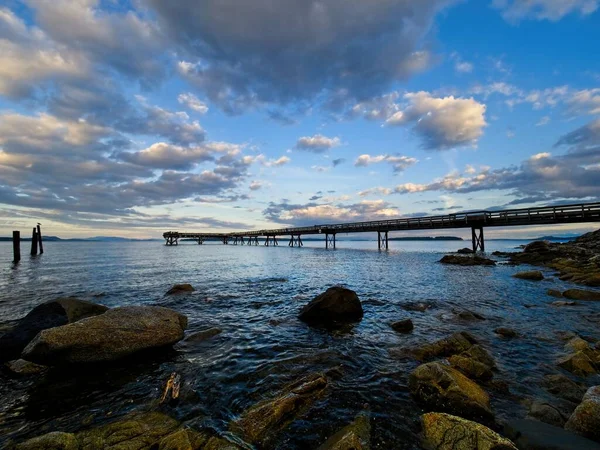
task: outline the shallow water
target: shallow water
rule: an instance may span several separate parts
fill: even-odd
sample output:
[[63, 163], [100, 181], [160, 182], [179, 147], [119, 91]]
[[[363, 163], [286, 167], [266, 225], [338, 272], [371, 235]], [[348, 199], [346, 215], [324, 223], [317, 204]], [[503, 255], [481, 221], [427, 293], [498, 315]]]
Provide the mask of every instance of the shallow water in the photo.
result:
[[[573, 286], [551, 277], [539, 283], [515, 279], [511, 275], [527, 268], [504, 265], [493, 267], [454, 267], [437, 264], [443, 253], [469, 245], [465, 242], [391, 241], [389, 252], [376, 251], [377, 242], [339, 242], [337, 251], [322, 249], [322, 243], [305, 242], [305, 248], [290, 248], [282, 241], [279, 248], [187, 243], [169, 248], [158, 242], [122, 243], [46, 242], [44, 256], [30, 259], [28, 255], [16, 268], [11, 263], [11, 243], [0, 243], [0, 324], [22, 316], [39, 303], [60, 296], [76, 296], [112, 306], [131, 304], [157, 304], [175, 309], [189, 316], [190, 332], [212, 327], [222, 328], [223, 333], [203, 343], [176, 346], [175, 351], [146, 362], [73, 377], [70, 373], [55, 373], [47, 380], [24, 381], [1, 378], [0, 445], [10, 438], [19, 439], [57, 430], [78, 430], [85, 425], [101, 423], [132, 410], [148, 409], [159, 396], [162, 384], [174, 370], [183, 375], [182, 401], [165, 411], [191, 425], [226, 432], [229, 421], [258, 400], [275, 393], [280, 387], [304, 374], [333, 369], [327, 394], [302, 417], [280, 434], [274, 448], [299, 449], [315, 448], [368, 405], [372, 419], [372, 448], [418, 448], [418, 418], [423, 412], [408, 394], [407, 377], [419, 363], [395, 351], [447, 336], [454, 331], [470, 330], [494, 356], [500, 369], [494, 378], [506, 381], [513, 396], [491, 391], [493, 409], [499, 419], [526, 415], [519, 399], [548, 396], [539, 385], [544, 374], [556, 372], [555, 361], [564, 346], [557, 332], [572, 331], [591, 339], [599, 339], [600, 302], [587, 302], [575, 307], [554, 308], [548, 304], [556, 299], [546, 295], [547, 288], [566, 289]], [[351, 329], [336, 333], [312, 329], [296, 319], [299, 309], [312, 298], [334, 284], [342, 284], [356, 291], [363, 302], [364, 319]], [[163, 295], [174, 283], [191, 283], [198, 290], [190, 295], [167, 297]], [[411, 335], [395, 334], [388, 323], [410, 317], [416, 326]], [[465, 308], [484, 315], [488, 320], [473, 322], [457, 320], [451, 311]], [[405, 312], [401, 304], [429, 299], [435, 307], [425, 312]], [[487, 251], [511, 250], [524, 241], [489, 241]], [[512, 340], [502, 339], [492, 332], [500, 326], [513, 328], [523, 336]], [[585, 383], [598, 385], [598, 378], [588, 378]]]

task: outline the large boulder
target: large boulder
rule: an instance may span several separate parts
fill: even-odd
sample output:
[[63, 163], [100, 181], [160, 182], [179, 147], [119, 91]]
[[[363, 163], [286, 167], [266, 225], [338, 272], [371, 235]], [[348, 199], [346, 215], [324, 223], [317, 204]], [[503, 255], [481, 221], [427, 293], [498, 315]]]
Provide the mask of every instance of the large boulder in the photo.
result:
[[572, 354], [567, 355], [561, 358], [557, 361], [557, 365], [562, 368], [576, 375], [584, 377], [597, 373], [597, 365], [594, 360], [590, 357], [590, 353], [584, 350], [582, 351], [578, 351]]
[[360, 413], [352, 423], [343, 428], [333, 435], [323, 444], [317, 450], [366, 450], [370, 449], [370, 433], [371, 431], [369, 415], [366, 413]]
[[550, 251], [550, 246], [548, 242], [546, 241], [535, 241], [530, 243], [525, 246], [523, 251], [526, 253], [542, 253]]
[[416, 399], [435, 411], [446, 412], [453, 414], [458, 414], [470, 418], [482, 418], [486, 420], [493, 418], [488, 394], [477, 384], [455, 369], [439, 362], [431, 362], [417, 367], [409, 376], [409, 390]]
[[579, 403], [585, 393], [585, 388], [562, 374], [553, 374], [544, 376], [543, 384], [544, 388], [549, 392], [560, 398], [576, 403]]
[[414, 329], [414, 325], [411, 319], [405, 319], [395, 322], [391, 323], [390, 325], [393, 330], [400, 333], [409, 333]]
[[188, 293], [196, 291], [195, 290], [195, 288], [190, 284], [185, 283], [187, 284], [177, 284], [172, 287], [167, 291], [165, 295], [172, 295]]
[[248, 409], [236, 420], [230, 426], [231, 431], [241, 437], [247, 442], [260, 448], [267, 447], [277, 433], [290, 424], [293, 419], [300, 415], [324, 394], [328, 381], [322, 374], [313, 374], [300, 379], [285, 388], [275, 398], [262, 401]]
[[170, 309], [156, 306], [126, 306], [112, 309], [101, 315], [87, 318], [71, 324], [45, 330], [39, 333], [23, 351], [23, 359], [45, 365], [63, 365], [67, 364], [108, 362], [128, 356], [140, 351], [173, 345], [183, 338], [187, 322], [186, 317]]
[[530, 405], [527, 418], [532, 418], [548, 424], [560, 427], [564, 426], [568, 418], [570, 411], [566, 412], [562, 408], [541, 400], [535, 400]]
[[570, 430], [589, 438], [600, 442], [600, 386], [594, 386], [589, 388], [583, 397], [582, 401], [577, 407], [566, 423], [565, 429]]
[[470, 248], [465, 248], [467, 247], [463, 248], [462, 248], [457, 251], [458, 254], [471, 254], [476, 253]]
[[595, 291], [580, 289], [569, 289], [562, 293], [563, 297], [573, 300], [592, 301], [600, 301], [600, 291]]
[[504, 434], [515, 443], [520, 450], [600, 450], [600, 444], [558, 427], [553, 426], [536, 420], [519, 419], [510, 421], [505, 425], [503, 430]]
[[4, 334], [0, 339], [0, 361], [6, 361], [18, 358], [22, 351], [27, 345], [40, 331], [51, 328], [73, 323], [85, 318], [101, 314], [109, 309], [105, 306], [77, 299], [78, 298], [67, 297], [69, 298], [61, 298], [44, 303], [37, 306], [18, 322], [16, 326]]
[[363, 316], [363, 311], [361, 303], [355, 291], [338, 286], [333, 286], [323, 293], [316, 297], [309, 303], [303, 307], [300, 313], [299, 318], [310, 325], [323, 326], [329, 327], [349, 323], [357, 322], [361, 320]]
[[529, 280], [534, 281], [540, 281], [544, 279], [544, 277], [541, 271], [535, 270], [531, 270], [533, 271], [529, 271], [519, 272], [513, 275], [514, 278]]
[[490, 429], [476, 422], [471, 421], [451, 415], [442, 413], [426, 413], [421, 418], [423, 433], [423, 442], [426, 448], [431, 448], [437, 450], [517, 450], [513, 443]]
[[470, 256], [446, 255], [438, 262], [445, 264], [448, 264], [466, 266], [475, 266], [479, 265], [490, 266], [495, 266], [496, 262], [490, 259], [474, 255]]

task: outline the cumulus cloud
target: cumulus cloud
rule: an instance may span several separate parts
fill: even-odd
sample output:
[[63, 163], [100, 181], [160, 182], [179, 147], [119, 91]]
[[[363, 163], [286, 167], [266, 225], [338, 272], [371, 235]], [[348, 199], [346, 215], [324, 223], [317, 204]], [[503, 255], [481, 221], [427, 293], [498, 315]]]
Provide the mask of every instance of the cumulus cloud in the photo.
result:
[[404, 99], [408, 102], [407, 106], [387, 119], [386, 126], [398, 126], [412, 124], [414, 132], [423, 139], [423, 146], [427, 149], [440, 150], [469, 145], [473, 146], [477, 144], [477, 140], [482, 136], [484, 128], [487, 124], [485, 118], [486, 106], [471, 98], [456, 98], [452, 96], [441, 98], [433, 97], [429, 92], [406, 93]]
[[596, 88], [592, 89], [582, 90], [574, 92], [571, 97], [566, 100], [566, 103], [569, 113], [574, 114], [600, 114], [600, 88]]
[[394, 192], [392, 189], [383, 187], [375, 187], [373, 188], [369, 188], [369, 189], [358, 192], [359, 197], [363, 197], [375, 195], [386, 195], [386, 196], [391, 194]]
[[395, 155], [382, 155], [372, 156], [368, 154], [364, 154], [359, 156], [356, 160], [354, 164], [357, 167], [367, 167], [368, 165], [383, 162], [389, 163], [393, 168], [394, 172], [402, 172], [407, 168], [417, 163], [419, 161], [415, 158], [405, 156]]
[[324, 136], [320, 134], [317, 134], [313, 136], [307, 136], [299, 138], [296, 144], [295, 148], [299, 150], [303, 150], [316, 153], [323, 153], [327, 151], [332, 148], [339, 146], [342, 143], [338, 137], [331, 138]]
[[600, 4], [599, 0], [493, 0], [492, 5], [501, 11], [502, 15], [507, 21], [514, 22], [529, 18], [540, 20], [558, 21], [568, 14], [577, 13], [583, 16], [587, 16], [595, 12], [598, 8]]
[[250, 190], [255, 191], [261, 189], [264, 185], [264, 183], [260, 181], [255, 180], [253, 181], [252, 181], [249, 187]]
[[224, 143], [212, 142], [200, 146], [190, 147], [184, 147], [162, 142], [158, 142], [145, 149], [135, 152], [123, 152], [119, 154], [120, 159], [142, 166], [160, 169], [185, 170], [189, 170], [199, 163], [214, 160], [216, 154], [229, 151], [238, 154], [240, 150], [239, 147]]
[[196, 97], [193, 93], [183, 93], [178, 96], [178, 102], [184, 105], [188, 108], [197, 112], [201, 114], [206, 114], [208, 111], [208, 105], [207, 105]]

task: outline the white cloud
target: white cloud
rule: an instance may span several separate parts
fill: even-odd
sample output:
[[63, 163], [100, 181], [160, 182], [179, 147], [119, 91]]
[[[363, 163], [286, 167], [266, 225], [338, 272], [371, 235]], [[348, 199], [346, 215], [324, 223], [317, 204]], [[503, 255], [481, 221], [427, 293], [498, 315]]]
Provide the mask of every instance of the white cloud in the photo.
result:
[[459, 73], [471, 73], [473, 70], [473, 64], [468, 62], [462, 61], [457, 61], [454, 66], [456, 71]]
[[493, 0], [493, 6], [499, 9], [506, 20], [512, 22], [517, 22], [523, 19], [530, 18], [540, 20], [558, 21], [568, 14], [575, 13], [585, 16], [592, 14], [597, 10], [600, 4], [599, 0]]
[[536, 124], [536, 126], [544, 126], [548, 124], [551, 120], [549, 116], [543, 116]]
[[395, 155], [382, 155], [372, 156], [368, 154], [364, 154], [359, 156], [356, 160], [354, 164], [357, 167], [366, 167], [371, 164], [374, 164], [382, 162], [386, 162], [393, 166], [395, 172], [400, 172], [413, 165], [419, 161], [416, 159], [411, 157]]
[[207, 105], [196, 97], [196, 96], [191, 93], [183, 93], [178, 96], [178, 102], [195, 111], [201, 114], [206, 114], [209, 109]]
[[264, 183], [260, 181], [256, 181], [256, 180], [251, 182], [250, 187], [249, 185], [250, 190], [255, 191], [260, 189], [263, 187]]
[[304, 150], [316, 153], [322, 153], [332, 148], [339, 146], [342, 143], [338, 137], [331, 138], [324, 136], [320, 134], [317, 134], [313, 136], [307, 136], [299, 138], [296, 144], [295, 148], [300, 150]]
[[574, 92], [571, 97], [566, 100], [568, 112], [572, 114], [600, 114], [600, 88], [595, 88], [593, 89], [582, 90]]

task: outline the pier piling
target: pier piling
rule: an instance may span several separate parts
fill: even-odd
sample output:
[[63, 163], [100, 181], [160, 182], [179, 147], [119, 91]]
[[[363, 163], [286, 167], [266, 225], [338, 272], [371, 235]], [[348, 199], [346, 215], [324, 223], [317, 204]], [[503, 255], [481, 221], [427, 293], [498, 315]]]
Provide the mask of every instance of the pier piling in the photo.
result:
[[14, 257], [13, 261], [14, 263], [18, 263], [21, 259], [20, 244], [20, 231], [13, 231], [13, 253]]
[[38, 252], [38, 243], [37, 230], [34, 226], [32, 234], [31, 247], [31, 252], [29, 253], [33, 256], [36, 256]]
[[39, 247], [39, 253], [42, 254], [44, 253], [43, 246], [41, 230], [41, 226], [38, 222], [37, 229], [37, 235]]
[[483, 227], [472, 227], [472, 242], [473, 252], [482, 251], [480, 252], [485, 252], [485, 248], [484, 235]]

